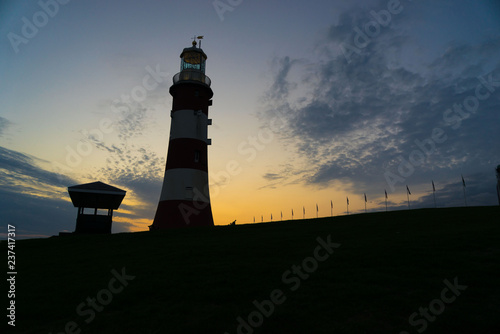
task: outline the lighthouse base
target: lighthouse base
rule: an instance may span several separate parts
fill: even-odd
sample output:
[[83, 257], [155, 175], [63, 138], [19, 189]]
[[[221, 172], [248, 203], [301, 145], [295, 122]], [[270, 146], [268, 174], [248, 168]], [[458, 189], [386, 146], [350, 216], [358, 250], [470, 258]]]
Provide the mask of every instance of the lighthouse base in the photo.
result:
[[173, 228], [193, 227], [204, 226], [214, 226], [213, 218], [210, 203], [204, 202], [196, 202], [185, 200], [168, 200], [164, 201], [160, 201], [157, 210], [153, 223], [150, 227], [150, 230], [155, 230]]

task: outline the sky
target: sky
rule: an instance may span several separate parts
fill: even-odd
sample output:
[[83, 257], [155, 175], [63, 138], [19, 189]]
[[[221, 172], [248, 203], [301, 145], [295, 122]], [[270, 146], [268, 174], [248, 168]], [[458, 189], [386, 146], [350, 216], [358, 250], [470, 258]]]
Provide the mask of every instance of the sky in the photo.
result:
[[209, 128], [209, 171], [211, 200], [215, 224], [246, 223], [285, 219], [308, 218], [364, 212], [366, 202], [367, 212], [385, 211], [385, 190], [389, 210], [408, 209], [408, 197], [412, 208], [465, 206], [462, 177], [468, 206], [497, 205], [495, 168], [500, 162], [500, 4], [493, 0], [431, 0], [279, 1], [220, 0], [154, 1], [41, 0], [0, 2], [0, 231], [5, 237], [7, 223], [16, 226], [19, 238], [47, 237], [75, 229], [77, 209], [71, 203], [66, 187], [98, 180], [128, 191], [125, 199], [113, 218], [113, 232], [145, 231], [153, 220], [161, 190], [169, 138], [172, 76], [179, 71], [181, 49], [191, 46], [193, 36], [204, 35], [201, 47], [208, 56], [205, 73], [211, 78], [214, 95], [209, 114], [214, 123]]

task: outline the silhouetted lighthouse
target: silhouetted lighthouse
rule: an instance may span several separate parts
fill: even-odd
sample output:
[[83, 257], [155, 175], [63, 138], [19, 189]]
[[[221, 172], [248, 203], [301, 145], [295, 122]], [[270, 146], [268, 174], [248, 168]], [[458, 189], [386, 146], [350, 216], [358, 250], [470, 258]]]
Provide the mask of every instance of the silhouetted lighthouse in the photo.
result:
[[163, 184], [157, 211], [150, 229], [159, 229], [196, 226], [214, 226], [211, 208], [208, 181], [208, 169], [207, 146], [211, 144], [211, 139], [207, 138], [208, 125], [212, 123], [208, 116], [208, 109], [212, 104], [213, 91], [210, 87], [211, 81], [205, 74], [205, 65], [207, 56], [194, 40], [191, 47], [184, 49], [181, 54], [181, 71], [173, 77], [173, 83], [169, 91], [173, 98], [171, 114], [171, 122], [170, 135], [166, 166]]

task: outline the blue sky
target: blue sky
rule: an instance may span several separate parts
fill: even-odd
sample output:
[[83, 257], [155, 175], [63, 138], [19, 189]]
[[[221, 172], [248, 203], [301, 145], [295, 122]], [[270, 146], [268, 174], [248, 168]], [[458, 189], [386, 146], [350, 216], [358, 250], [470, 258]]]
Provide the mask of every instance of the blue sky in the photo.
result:
[[[127, 190], [127, 197], [115, 215], [114, 232], [144, 230], [151, 223], [158, 201], [168, 143], [171, 77], [179, 71], [179, 55], [195, 35], [205, 35], [202, 46], [208, 57], [206, 74], [211, 78], [215, 102], [209, 113], [214, 125], [208, 130], [213, 143], [209, 150], [209, 170], [215, 223], [248, 222], [282, 215], [289, 220], [291, 209], [298, 213], [305, 205], [308, 216], [315, 216], [315, 203], [319, 203], [320, 215], [330, 215], [330, 200], [335, 204], [335, 214], [344, 214], [348, 195], [351, 213], [364, 210], [364, 192], [368, 197], [371, 211], [384, 209], [384, 189], [388, 190], [391, 208], [400, 209], [406, 206], [406, 184], [411, 188], [414, 207], [433, 207], [431, 180], [436, 183], [439, 206], [463, 206], [461, 175], [466, 179], [469, 205], [497, 205], [494, 168], [500, 163], [500, 113], [500, 7], [496, 1], [394, 1], [226, 1], [4, 1], [0, 6], [0, 202], [2, 229], [6, 223], [16, 223], [24, 236], [48, 236], [74, 228], [76, 214], [66, 190], [67, 186], [99, 180]], [[145, 77], [152, 89], [143, 90]]]

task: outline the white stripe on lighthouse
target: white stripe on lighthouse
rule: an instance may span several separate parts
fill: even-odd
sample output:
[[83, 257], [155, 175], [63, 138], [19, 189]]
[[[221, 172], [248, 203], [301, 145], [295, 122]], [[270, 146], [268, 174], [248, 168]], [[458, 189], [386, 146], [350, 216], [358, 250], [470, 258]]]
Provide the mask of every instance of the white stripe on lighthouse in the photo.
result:
[[160, 201], [171, 200], [195, 200], [199, 202], [210, 202], [209, 198], [208, 181], [208, 172], [195, 169], [184, 168], [166, 169], [160, 200]]
[[189, 138], [201, 140], [207, 142], [207, 131], [209, 123], [208, 117], [203, 112], [194, 110], [177, 110], [171, 114], [170, 140], [181, 138]]

